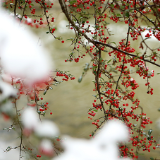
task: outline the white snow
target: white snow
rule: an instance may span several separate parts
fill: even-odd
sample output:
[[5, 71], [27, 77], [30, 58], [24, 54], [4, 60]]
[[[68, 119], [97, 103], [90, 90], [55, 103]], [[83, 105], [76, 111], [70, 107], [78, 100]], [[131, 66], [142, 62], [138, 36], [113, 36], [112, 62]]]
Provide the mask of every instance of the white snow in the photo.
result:
[[39, 149], [40, 153], [45, 154], [43, 155], [53, 156], [54, 150], [54, 148], [52, 142], [48, 139], [43, 139], [41, 142]]
[[59, 131], [57, 127], [53, 122], [46, 120], [43, 121], [38, 123], [38, 124], [35, 128], [35, 132], [37, 135], [37, 136], [41, 137], [50, 138], [54, 138], [59, 135]]
[[6, 99], [7, 98], [11, 97], [12, 96], [16, 96], [17, 94], [16, 88], [15, 90], [13, 87], [13, 86], [5, 82], [0, 79], [0, 89], [2, 93], [1, 95], [0, 93], [0, 102]]
[[39, 118], [38, 114], [35, 110], [35, 108], [28, 107], [26, 108], [25, 108], [21, 116], [21, 120], [23, 125], [24, 125], [24, 129], [28, 129], [27, 131], [29, 130], [35, 132], [35, 133], [38, 137], [49, 138], [56, 138], [54, 137], [59, 136], [59, 131], [57, 127], [53, 122], [46, 120], [45, 120], [41, 122]]
[[114, 160], [129, 160], [129, 158], [119, 158], [120, 155], [118, 146], [118, 142], [123, 142], [128, 140], [129, 138], [129, 131], [125, 124], [118, 120], [110, 120], [110, 121], [106, 123], [96, 136], [92, 139], [90, 140], [80, 139], [68, 137], [64, 137], [65, 140], [62, 143], [63, 146], [65, 150], [64, 153], [53, 159], [56, 160], [107, 160], [105, 159]]
[[50, 56], [49, 56], [48, 52], [37, 44], [38, 40], [27, 28], [23, 28], [23, 26], [19, 21], [8, 15], [8, 13], [1, 8], [0, 11], [0, 19], [1, 23], [0, 28], [0, 56], [1, 60], [0, 63], [4, 71], [8, 74], [15, 77], [19, 77], [26, 80], [27, 83], [33, 83], [37, 81], [40, 81], [46, 78], [50, 73], [52, 65]]
[[39, 119], [38, 114], [35, 110], [35, 108], [27, 107], [27, 109], [26, 107], [22, 113], [21, 118], [22, 123], [26, 129], [34, 130], [37, 125], [38, 125], [40, 120]]

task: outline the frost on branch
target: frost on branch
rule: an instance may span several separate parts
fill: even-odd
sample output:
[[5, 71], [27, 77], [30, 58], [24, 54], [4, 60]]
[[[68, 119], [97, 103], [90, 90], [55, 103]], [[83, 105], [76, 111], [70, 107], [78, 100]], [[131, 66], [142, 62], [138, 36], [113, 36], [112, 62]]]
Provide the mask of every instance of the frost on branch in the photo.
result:
[[1, 23], [0, 28], [0, 56], [1, 60], [0, 63], [2, 67], [6, 74], [8, 74], [13, 77], [18, 77], [24, 79], [28, 83], [30, 82], [31, 84], [35, 82], [40, 81], [46, 78], [50, 74], [51, 66], [51, 59], [45, 49], [39, 46], [38, 45], [38, 38], [35, 37], [28, 29], [21, 25], [19, 21], [8, 15], [8, 13], [1, 8], [0, 11], [0, 19]]
[[102, 160], [106, 159], [113, 160], [130, 160], [127, 158], [119, 158], [120, 156], [118, 144], [118, 142], [123, 142], [129, 140], [129, 130], [125, 124], [118, 120], [109, 120], [111, 121], [107, 122], [95, 137], [95, 138], [89, 140], [81, 139], [77, 139], [69, 137], [64, 137], [67, 139], [62, 142], [62, 144], [65, 148], [65, 152], [61, 155], [60, 156], [55, 158], [54, 160]]

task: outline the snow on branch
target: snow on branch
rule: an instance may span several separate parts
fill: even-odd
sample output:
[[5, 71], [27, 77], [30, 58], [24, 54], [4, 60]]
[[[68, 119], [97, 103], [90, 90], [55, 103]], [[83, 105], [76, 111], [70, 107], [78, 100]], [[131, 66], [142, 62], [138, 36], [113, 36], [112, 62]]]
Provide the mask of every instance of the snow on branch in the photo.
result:
[[25, 81], [26, 82], [31, 84], [35, 82], [44, 80], [47, 76], [48, 77], [52, 68], [51, 58], [46, 50], [38, 45], [38, 38], [37, 38], [26, 28], [17, 20], [15, 19], [11, 16], [5, 11], [1, 8], [0, 11], [0, 19], [1, 23], [0, 28], [0, 59], [1, 57], [0, 63], [2, 68], [6, 74], [8, 74], [13, 77], [18, 77], [24, 79]]
[[63, 145], [65, 150], [63, 154], [59, 156], [52, 160], [55, 160], [102, 160], [106, 160], [104, 159], [113, 160], [129, 160], [129, 158], [119, 158], [120, 156], [118, 144], [118, 142], [125, 142], [130, 139], [129, 138], [129, 130], [126, 125], [122, 122], [118, 120], [109, 120], [103, 127], [95, 137], [95, 138], [89, 140], [83, 139], [78, 139], [64, 136], [63, 139], [62, 145]]

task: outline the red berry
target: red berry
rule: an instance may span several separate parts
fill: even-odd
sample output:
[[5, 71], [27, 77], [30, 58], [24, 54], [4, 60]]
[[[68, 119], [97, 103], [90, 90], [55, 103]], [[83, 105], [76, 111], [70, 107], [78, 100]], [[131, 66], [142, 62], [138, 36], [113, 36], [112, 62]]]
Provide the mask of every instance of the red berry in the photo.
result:
[[38, 155], [36, 156], [40, 158], [41, 156], [42, 155]]
[[52, 30], [52, 34], [55, 30], [55, 29], [54, 27]]

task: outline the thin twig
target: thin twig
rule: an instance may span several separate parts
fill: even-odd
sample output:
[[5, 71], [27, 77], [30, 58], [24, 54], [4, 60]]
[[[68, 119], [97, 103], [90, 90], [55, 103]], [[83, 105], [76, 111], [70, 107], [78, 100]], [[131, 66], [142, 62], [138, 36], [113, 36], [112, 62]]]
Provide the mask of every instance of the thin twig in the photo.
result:
[[17, 0], [15, 0], [14, 11], [14, 17], [16, 17], [16, 12], [17, 4]]
[[101, 103], [102, 108], [104, 113], [105, 118], [106, 116], [106, 112], [104, 107], [103, 102], [101, 98], [101, 94], [99, 86], [99, 76], [101, 64], [100, 58], [101, 60], [101, 50], [99, 50], [99, 57], [98, 61], [99, 59], [98, 63], [97, 74], [96, 72], [95, 80], [97, 85], [97, 89], [99, 97], [99, 99]]

